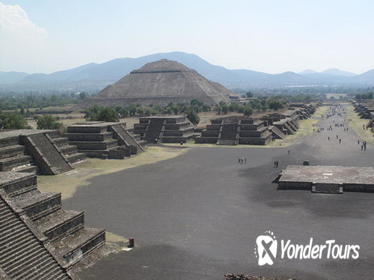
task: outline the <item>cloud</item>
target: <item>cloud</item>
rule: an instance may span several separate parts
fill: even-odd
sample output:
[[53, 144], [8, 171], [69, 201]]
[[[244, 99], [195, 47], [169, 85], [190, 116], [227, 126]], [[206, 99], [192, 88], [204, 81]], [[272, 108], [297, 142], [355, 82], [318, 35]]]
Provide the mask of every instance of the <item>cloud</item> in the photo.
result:
[[39, 66], [44, 59], [45, 52], [47, 48], [47, 44], [48, 34], [46, 30], [38, 26], [30, 20], [26, 12], [19, 5], [7, 5], [0, 2], [0, 70], [7, 71], [13, 70], [15, 69], [25, 71], [37, 71]]

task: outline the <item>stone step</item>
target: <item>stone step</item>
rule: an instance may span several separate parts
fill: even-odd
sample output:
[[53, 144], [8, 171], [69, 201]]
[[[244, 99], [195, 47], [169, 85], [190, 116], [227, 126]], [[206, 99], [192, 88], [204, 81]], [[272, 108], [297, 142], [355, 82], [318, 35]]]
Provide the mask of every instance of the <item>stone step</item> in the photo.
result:
[[0, 147], [5, 147], [10, 146], [17, 145], [19, 144], [19, 140], [18, 136], [12, 136], [14, 137], [9, 137], [0, 139]]
[[22, 248], [22, 251], [18, 254], [13, 256], [13, 257], [14, 258], [7, 262], [4, 259], [0, 260], [1, 263], [4, 268], [10, 273], [16, 268], [16, 269], [21, 265], [25, 265], [25, 261], [30, 261], [34, 257], [36, 257], [46, 249], [41, 246], [37, 246], [34, 242], [34, 247], [31, 249]]
[[37, 181], [37, 177], [33, 174], [26, 173], [10, 172], [3, 172], [2, 177], [0, 180], [0, 188], [2, 188], [10, 197], [15, 196], [36, 189]]
[[5, 260], [8, 258], [6, 257], [12, 258], [17, 251], [21, 248], [23, 249], [26, 248], [30, 248], [35, 245], [34, 240], [35, 240], [33, 236], [30, 234], [31, 235], [24, 236], [19, 240], [15, 240], [12, 242], [10, 242], [0, 248], [2, 251], [6, 249], [6, 253], [4, 253], [1, 255], [3, 260]]
[[0, 148], [0, 159], [12, 157], [19, 155], [23, 155], [25, 150], [25, 147], [21, 145], [14, 145], [10, 146], [7, 146]]
[[57, 130], [53, 131], [51, 131], [47, 133], [52, 139], [57, 138], [61, 138], [61, 135], [59, 131]]
[[56, 138], [52, 138], [53, 141], [55, 145], [59, 147], [65, 145], [69, 144], [68, 143], [68, 139], [65, 137], [60, 137]]
[[34, 252], [29, 252], [28, 256], [19, 263], [18, 264], [18, 261], [16, 266], [12, 266], [10, 269], [4, 266], [6, 272], [7, 270], [7, 274], [12, 275], [12, 277], [17, 279], [21, 279], [25, 277], [29, 278], [33, 274], [31, 274], [34, 267], [39, 267], [39, 274], [44, 273], [47, 268], [48, 270], [48, 266], [50, 266], [55, 263], [54, 262], [53, 258], [48, 254], [44, 254], [45, 250], [44, 248], [43, 248], [38, 251]]
[[10, 213], [5, 213], [4, 214], [3, 209], [0, 209], [0, 224], [3, 223], [8, 223], [12, 222], [12, 221], [17, 219], [15, 216]]
[[18, 166], [26, 165], [32, 163], [32, 158], [28, 155], [20, 155], [12, 157], [3, 159], [0, 160], [0, 171], [8, 171]]
[[3, 231], [0, 237], [0, 247], [1, 247], [13, 241], [19, 241], [19, 238], [25, 237], [28, 231], [27, 230], [25, 227], [21, 227], [18, 225], [17, 225], [11, 230]]
[[61, 152], [65, 155], [68, 155], [73, 154], [77, 152], [77, 147], [73, 145], [64, 145], [60, 147], [59, 147]]
[[[0, 267], [10, 279], [35, 279], [39, 280], [44, 279], [53, 280], [64, 275], [65, 279], [71, 279], [59, 265], [53, 257], [36, 237], [24, 222], [5, 201], [0, 193], [0, 217], [7, 219], [0, 220]], [[56, 273], [56, 267], [60, 270], [60, 275], [57, 275]], [[56, 277], [48, 277], [53, 275]]]
[[114, 139], [113, 140], [111, 139], [112, 140], [100, 141], [70, 141], [71, 146], [72, 145], [76, 145], [78, 149], [79, 152], [84, 152], [87, 150], [105, 150], [118, 145], [118, 141]]
[[12, 171], [27, 173], [30, 173], [36, 175], [38, 172], [38, 167], [35, 165], [29, 164], [31, 165], [27, 165], [14, 168]]
[[0, 224], [0, 228], [1, 232], [7, 232], [7, 230], [12, 229], [14, 229], [18, 227], [21, 223], [22, 222], [18, 219], [13, 220], [11, 223], [6, 223]]
[[6, 239], [7, 240], [8, 240], [14, 236], [16, 236], [13, 238], [16, 238], [20, 236], [17, 234], [20, 234], [26, 230], [22, 224], [13, 224], [9, 229], [9, 227], [2, 230], [0, 240], [0, 245], [3, 245]]
[[73, 211], [69, 210], [63, 210], [61, 209], [55, 212], [35, 221], [35, 224], [40, 231], [50, 240], [54, 240], [65, 236], [81, 229], [84, 225], [84, 212]]
[[54, 251], [55, 255], [60, 259], [60, 263], [64, 263], [64, 267], [66, 268], [70, 267], [92, 251], [97, 248], [103, 245], [105, 241], [105, 231], [100, 229], [90, 228], [84, 228], [64, 238], [53, 241], [51, 244], [55, 249]]
[[72, 164], [76, 163], [85, 159], [86, 157], [87, 156], [83, 153], [75, 153], [67, 156], [67, 160]]
[[[6, 257], [2, 256], [2, 258], [0, 261], [0, 263], [9, 269], [13, 266], [15, 266], [19, 263], [22, 263], [24, 259], [30, 257], [30, 252], [40, 252], [45, 249], [44, 248], [39, 246], [30, 240], [31, 241], [27, 244], [23, 244], [20, 248], [14, 247], [15, 250], [12, 251], [7, 249], [7, 253]], [[20, 251], [17, 255], [16, 251]]]
[[[61, 275], [68, 277], [68, 275], [62, 271], [62, 269], [53, 258], [52, 256], [48, 257], [49, 253], [41, 255], [43, 256], [38, 259], [35, 259], [30, 262], [27, 262], [27, 265], [23, 266], [21, 264], [20, 269], [24, 271], [17, 272], [17, 277], [14, 279], [22, 279], [39, 280], [44, 279], [53, 280], [56, 278], [51, 278], [51, 272], [56, 270], [58, 268]], [[66, 279], [72, 279], [68, 278]]]
[[61, 207], [61, 193], [52, 193], [48, 192], [44, 193], [41, 193], [37, 191], [32, 191], [27, 193], [26, 193], [19, 196], [15, 197], [15, 202], [17, 206], [23, 209], [26, 215], [33, 220], [35, 220], [43, 217], [60, 209]]
[[113, 136], [112, 132], [106, 131], [105, 132], [97, 133], [66, 133], [65, 135], [68, 139], [70, 141], [104, 141], [108, 139], [112, 139], [114, 137]]
[[55, 267], [46, 272], [38, 278], [35, 278], [35, 280], [44, 280], [51, 279], [56, 280], [69, 279], [71, 279], [66, 276], [67, 275], [61, 274], [61, 268], [59, 267]]

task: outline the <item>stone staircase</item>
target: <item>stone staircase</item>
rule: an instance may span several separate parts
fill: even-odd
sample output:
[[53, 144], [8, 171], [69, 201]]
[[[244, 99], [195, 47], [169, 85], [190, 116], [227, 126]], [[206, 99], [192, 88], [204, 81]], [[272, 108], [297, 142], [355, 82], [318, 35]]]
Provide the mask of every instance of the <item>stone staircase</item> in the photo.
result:
[[144, 138], [147, 142], [152, 143], [156, 140], [154, 139], [160, 139], [160, 135], [162, 134], [162, 130], [165, 121], [162, 119], [150, 119], [148, 126], [146, 130]]
[[269, 129], [270, 132], [272, 133], [273, 139], [283, 139], [287, 136], [284, 133], [275, 126], [270, 126]]
[[143, 147], [138, 143], [136, 139], [131, 133], [127, 131], [122, 123], [118, 123], [118, 124], [113, 125], [110, 127], [114, 134], [116, 139], [120, 140], [120, 144], [124, 145], [130, 149], [131, 153], [132, 154], [136, 154], [140, 152], [144, 151]]
[[21, 137], [24, 140], [22, 140], [26, 147], [27, 152], [33, 157], [34, 161], [36, 161], [42, 174], [54, 175], [66, 172], [72, 169], [72, 167], [69, 162], [58, 148], [54, 143], [47, 133], [39, 133]]
[[58, 147], [61, 152], [71, 165], [81, 162], [86, 159], [86, 155], [83, 153], [78, 152], [78, 148], [74, 145], [70, 145], [68, 140], [67, 137], [63, 137], [58, 131], [55, 131], [48, 133], [54, 144]]
[[10, 179], [4, 179], [0, 180], [0, 190], [4, 191], [16, 208], [19, 215], [23, 215], [27, 216], [33, 226], [45, 239], [43, 241], [62, 267], [69, 269], [76, 263], [91, 252], [105, 243], [105, 231], [100, 229], [88, 228], [84, 227], [84, 212], [65, 210], [61, 207], [61, 193], [41, 193], [37, 188], [37, 177], [32, 174], [13, 172], [4, 172], [0, 174], [4, 178], [9, 177]]
[[72, 279], [38, 238], [18, 213], [16, 213], [3, 197], [4, 196], [0, 191], [0, 269], [3, 275], [0, 274], [0, 279], [14, 279], [43, 280], [65, 280]]
[[223, 124], [222, 127], [217, 144], [220, 145], [237, 145], [238, 143], [238, 123], [233, 123], [229, 124]]

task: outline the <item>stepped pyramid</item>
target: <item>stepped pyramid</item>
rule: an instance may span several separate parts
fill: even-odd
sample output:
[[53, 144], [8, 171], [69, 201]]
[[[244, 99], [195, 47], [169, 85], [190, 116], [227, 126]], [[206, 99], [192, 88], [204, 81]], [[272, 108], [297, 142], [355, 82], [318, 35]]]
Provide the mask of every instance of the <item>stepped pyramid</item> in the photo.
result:
[[196, 99], [206, 104], [212, 105], [217, 104], [222, 101], [228, 103], [231, 92], [220, 84], [209, 81], [195, 71], [177, 62], [164, 59], [158, 61], [149, 63], [137, 70], [133, 71], [115, 83], [103, 89], [96, 97], [88, 99], [82, 106], [87, 107], [93, 104], [97, 104], [106, 106], [136, 104], [155, 104], [166, 105], [170, 103], [189, 103], [191, 100]]
[[10, 279], [26, 279], [45, 280], [71, 279], [67, 273], [76, 264], [105, 244], [105, 230], [86, 227], [84, 221], [84, 212], [68, 210], [62, 208], [60, 193], [40, 192], [37, 187], [37, 176], [31, 173], [5, 171], [0, 173], [0, 280], [4, 273]]
[[255, 145], [267, 145], [272, 139], [272, 135], [263, 121], [245, 117], [225, 117], [212, 120], [210, 125], [207, 125], [207, 129], [203, 130], [201, 135], [195, 139], [195, 143], [212, 143], [220, 145], [236, 145], [240, 144]]

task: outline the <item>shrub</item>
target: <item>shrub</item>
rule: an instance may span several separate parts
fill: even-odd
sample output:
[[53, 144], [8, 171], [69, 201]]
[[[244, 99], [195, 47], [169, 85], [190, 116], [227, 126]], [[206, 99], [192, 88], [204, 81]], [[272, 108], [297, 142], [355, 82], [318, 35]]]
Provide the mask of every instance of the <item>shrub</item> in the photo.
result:
[[44, 116], [39, 116], [35, 119], [37, 119], [37, 128], [40, 129], [58, 129], [62, 127], [62, 123], [58, 122], [56, 118], [50, 115], [42, 115]]

